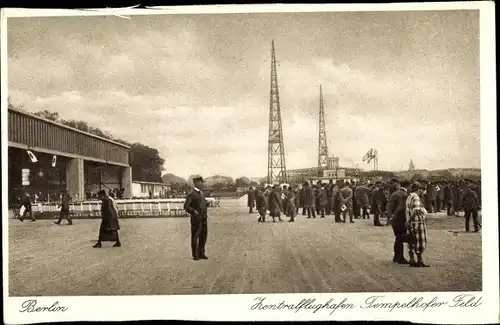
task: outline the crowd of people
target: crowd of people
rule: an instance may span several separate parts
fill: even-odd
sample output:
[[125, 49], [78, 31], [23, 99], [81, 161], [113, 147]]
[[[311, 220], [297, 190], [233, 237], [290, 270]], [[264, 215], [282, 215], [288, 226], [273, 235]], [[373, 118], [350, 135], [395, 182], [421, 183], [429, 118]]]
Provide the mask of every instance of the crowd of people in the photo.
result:
[[[259, 188], [251, 188], [248, 192], [248, 202], [249, 212], [253, 213], [254, 208], [259, 214], [258, 222], [264, 221], [267, 213], [275, 222], [277, 218], [283, 222], [282, 215], [289, 217], [292, 223], [301, 208], [304, 216], [308, 218], [323, 217], [334, 214], [334, 222], [346, 222], [348, 217], [350, 223], [355, 223], [354, 219], [369, 218], [372, 214], [374, 226], [383, 226], [380, 218], [387, 218], [388, 203], [391, 195], [395, 190], [394, 180], [384, 182], [380, 181], [374, 183], [339, 181], [334, 183], [331, 179], [327, 184], [319, 181], [315, 184], [307, 182], [300, 185], [292, 186], [285, 185], [281, 186], [277, 184]], [[467, 199], [469, 191], [473, 191], [481, 203], [481, 183], [468, 180], [462, 180], [440, 181], [434, 182], [418, 181], [423, 187], [422, 199], [423, 205], [428, 213], [435, 213], [445, 211], [448, 216], [460, 216], [460, 212], [466, 212]], [[412, 182], [403, 182], [408, 191]]]
[[[249, 213], [254, 213], [254, 207], [258, 215], [257, 222], [265, 222], [268, 213], [273, 222], [283, 221], [282, 216], [288, 217], [290, 222], [294, 222], [301, 208], [302, 215], [309, 219], [318, 217], [322, 218], [333, 214], [335, 223], [355, 223], [355, 219], [369, 219], [373, 214], [373, 225], [377, 227], [383, 226], [382, 219], [386, 219], [386, 225], [392, 226], [395, 238], [393, 263], [408, 264], [414, 267], [427, 267], [423, 260], [423, 254], [426, 244], [426, 217], [428, 213], [437, 213], [443, 211], [449, 216], [461, 217], [460, 212], [464, 212], [466, 233], [470, 231], [470, 219], [472, 219], [475, 233], [481, 229], [478, 213], [481, 209], [481, 183], [468, 180], [458, 180], [433, 182], [419, 181], [408, 182], [395, 179], [389, 181], [370, 184], [363, 182], [345, 182], [341, 180], [334, 183], [331, 179], [328, 184], [318, 181], [316, 185], [306, 182], [298, 186], [281, 186], [277, 184], [255, 189], [251, 188], [248, 192], [248, 201]], [[408, 243], [409, 261], [404, 257], [403, 248], [404, 243]]]

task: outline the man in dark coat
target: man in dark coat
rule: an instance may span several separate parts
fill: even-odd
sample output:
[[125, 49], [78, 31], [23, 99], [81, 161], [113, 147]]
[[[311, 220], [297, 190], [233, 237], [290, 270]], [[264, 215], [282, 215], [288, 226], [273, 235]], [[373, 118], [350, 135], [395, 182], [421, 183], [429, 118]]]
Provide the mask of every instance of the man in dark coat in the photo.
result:
[[184, 210], [190, 214], [191, 232], [191, 246], [192, 256], [194, 260], [205, 259], [209, 259], [205, 254], [205, 248], [208, 232], [207, 218], [208, 220], [207, 209], [210, 203], [205, 200], [204, 194], [202, 191], [204, 181], [201, 176], [195, 176], [193, 179], [194, 187], [187, 195], [184, 204]]
[[326, 190], [323, 184], [321, 184], [321, 187], [318, 192], [318, 198], [319, 208], [321, 216], [321, 218], [325, 218], [325, 211], [328, 203], [328, 199], [327, 195]]
[[299, 197], [300, 190], [297, 188], [295, 188], [294, 193], [295, 202], [294, 203], [296, 211], [295, 210], [295, 215], [296, 217], [299, 211], [300, 199], [300, 195]]
[[250, 188], [247, 195], [247, 207], [249, 208], [249, 212], [250, 214], [253, 213], [253, 209], [255, 205], [255, 195], [252, 187], [250, 187]]
[[59, 217], [57, 221], [54, 221], [55, 224], [59, 225], [62, 221], [63, 218], [66, 218], [68, 222], [68, 225], [72, 225], [72, 220], [70, 215], [69, 204], [72, 198], [66, 188], [62, 192], [61, 197], [61, 201], [60, 208]]
[[385, 212], [384, 208], [386, 203], [386, 197], [382, 187], [382, 184], [378, 181], [373, 188], [372, 196], [373, 204], [372, 203], [373, 208], [374, 220], [374, 226], [382, 226], [381, 221], [380, 223], [380, 218], [383, 212]]
[[283, 185], [283, 189], [280, 188], [280, 193], [281, 205], [283, 213], [286, 216], [288, 216], [288, 202], [287, 197], [288, 193], [288, 189], [286, 185]]
[[329, 180], [329, 182], [326, 187], [327, 197], [328, 202], [327, 204], [326, 211], [326, 215], [328, 215], [332, 214], [333, 206], [333, 197], [332, 199], [333, 193], [333, 186], [334, 188], [333, 180]]
[[452, 184], [451, 183], [447, 183], [444, 188], [444, 207], [447, 213], [447, 216], [450, 216], [454, 214], [454, 189]]
[[346, 183], [342, 183], [340, 191], [340, 201], [342, 212], [343, 220], [344, 224], [346, 221], [346, 217], [347, 213], [349, 215], [350, 223], [354, 223], [353, 216], [353, 192], [348, 182], [344, 182]]
[[100, 190], [98, 193], [98, 196], [101, 201], [101, 223], [98, 238], [98, 242], [92, 247], [97, 248], [102, 248], [102, 241], [115, 241], [114, 247], [120, 247], [121, 245], [118, 233], [120, 229], [117, 212], [114, 207], [112, 199], [108, 196], [104, 190]]
[[311, 185], [307, 182], [305, 182], [304, 185], [304, 194], [305, 192], [304, 201], [304, 208], [307, 212], [307, 218], [311, 218], [311, 213], [313, 218], [316, 218], [316, 212], [314, 208], [315, 200], [314, 191]]
[[299, 192], [299, 199], [300, 203], [299, 205], [302, 209], [302, 215], [305, 216], [307, 212], [307, 209], [305, 207], [305, 185], [302, 185]]
[[280, 222], [283, 221], [281, 217], [282, 207], [282, 202], [279, 185], [274, 185], [270, 193], [269, 192], [268, 203], [268, 208], [274, 223], [276, 217], [278, 218]]
[[259, 214], [258, 222], [265, 222], [266, 210], [266, 200], [264, 194], [258, 188], [256, 191], [256, 208]]
[[369, 199], [371, 191], [367, 186], [362, 183], [357, 185], [355, 190], [354, 193], [354, 197], [359, 207], [362, 212], [362, 218], [364, 219], [369, 218], [368, 207], [369, 209]]
[[470, 232], [470, 221], [471, 215], [473, 220], [474, 230], [476, 232], [480, 231], [479, 230], [478, 212], [480, 205], [479, 199], [477, 193], [473, 190], [469, 184], [464, 186], [463, 199], [463, 204], [465, 215], [465, 226], [466, 232]]
[[321, 206], [319, 200], [320, 195], [319, 193], [321, 186], [321, 181], [317, 181], [316, 186], [314, 186], [314, 196], [315, 200], [314, 201], [314, 205], [316, 210], [316, 214], [319, 215], [320, 215], [321, 211], [320, 210]]
[[[361, 208], [358, 201], [353, 196], [353, 214], [355, 219], [359, 219], [361, 214]], [[356, 191], [357, 186], [356, 182], [353, 181], [350, 186], [354, 194]]]
[[22, 196], [20, 200], [20, 207], [23, 208], [24, 206], [24, 211], [23, 213], [19, 215], [19, 219], [22, 223], [23, 220], [29, 216], [32, 222], [36, 221], [36, 219], [33, 213], [32, 212], [32, 206], [31, 199], [29, 193], [25, 192], [27, 193], [22, 194]]
[[441, 212], [442, 208], [443, 210], [445, 206], [444, 201], [444, 184], [443, 182], [439, 182], [437, 185], [436, 207], [437, 212]]
[[405, 226], [406, 218], [406, 205], [407, 193], [405, 184], [401, 185], [398, 180], [393, 181], [393, 185], [397, 190], [391, 194], [388, 206], [388, 222], [392, 226], [395, 238], [394, 245], [394, 253], [393, 262], [401, 264], [406, 264], [410, 263], [404, 258], [404, 247], [403, 245], [407, 231]]
[[341, 197], [340, 186], [342, 186], [342, 182], [340, 181], [333, 185], [334, 186], [332, 190], [332, 208], [334, 215], [334, 221], [337, 223], [342, 222], [341, 217], [342, 198]]

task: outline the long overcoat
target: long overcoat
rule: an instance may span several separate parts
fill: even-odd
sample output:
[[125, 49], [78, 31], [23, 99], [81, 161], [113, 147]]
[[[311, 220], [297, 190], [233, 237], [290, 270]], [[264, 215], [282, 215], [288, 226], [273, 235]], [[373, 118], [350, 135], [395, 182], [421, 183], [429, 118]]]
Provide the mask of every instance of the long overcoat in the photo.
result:
[[99, 233], [99, 237], [101, 241], [116, 241], [117, 231], [120, 230], [120, 227], [118, 219], [118, 215], [114, 208], [112, 199], [108, 197], [104, 197], [101, 201], [102, 201], [101, 208], [101, 223]]

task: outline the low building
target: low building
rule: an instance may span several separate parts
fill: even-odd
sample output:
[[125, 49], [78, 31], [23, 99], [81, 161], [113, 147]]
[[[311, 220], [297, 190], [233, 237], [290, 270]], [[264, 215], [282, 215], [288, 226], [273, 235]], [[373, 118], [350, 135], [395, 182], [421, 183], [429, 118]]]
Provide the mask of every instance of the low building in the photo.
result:
[[167, 196], [171, 191], [171, 187], [169, 184], [152, 182], [134, 181], [132, 183], [132, 196], [135, 198], [162, 198]]

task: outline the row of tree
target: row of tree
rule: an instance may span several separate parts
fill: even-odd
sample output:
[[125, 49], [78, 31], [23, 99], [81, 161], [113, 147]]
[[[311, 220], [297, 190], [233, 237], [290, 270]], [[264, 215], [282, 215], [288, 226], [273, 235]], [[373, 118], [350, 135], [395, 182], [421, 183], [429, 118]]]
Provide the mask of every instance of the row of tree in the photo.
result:
[[[113, 137], [113, 135], [96, 127], [90, 126], [86, 121], [72, 120], [68, 120], [61, 118], [57, 112], [51, 112], [47, 110], [44, 110], [34, 113], [34, 115], [53, 121], [57, 122], [76, 129], [124, 144], [130, 146], [129, 158], [129, 162], [132, 168], [132, 177], [134, 181], [162, 182], [161, 174], [164, 169], [163, 165], [165, 161], [160, 155], [158, 150], [138, 142], [132, 143]], [[8, 108], [25, 111], [22, 105], [13, 105], [9, 99]]]

